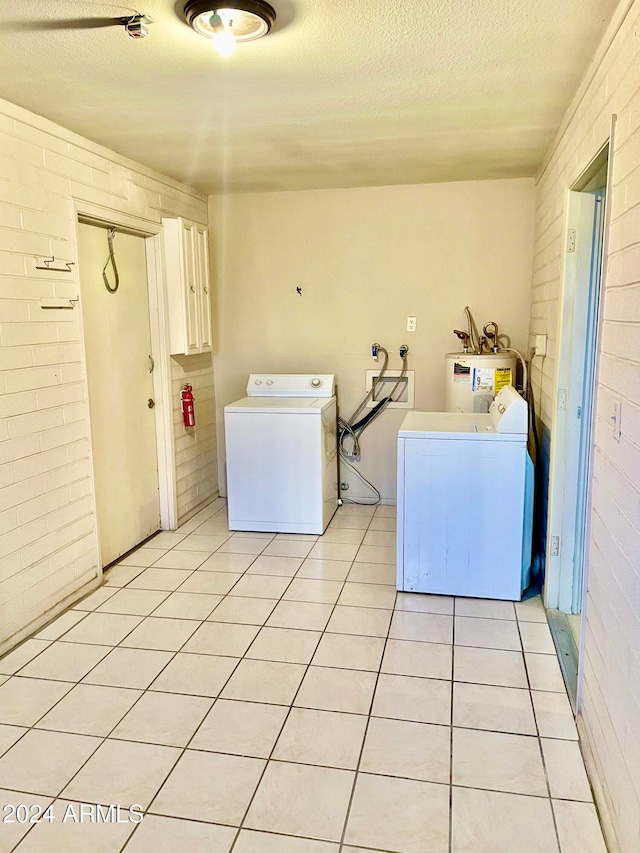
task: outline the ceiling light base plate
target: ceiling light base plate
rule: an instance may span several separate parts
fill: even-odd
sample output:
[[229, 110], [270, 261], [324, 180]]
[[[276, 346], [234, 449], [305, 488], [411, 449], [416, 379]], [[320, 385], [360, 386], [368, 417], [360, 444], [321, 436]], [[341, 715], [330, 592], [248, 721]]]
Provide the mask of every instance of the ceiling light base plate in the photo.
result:
[[263, 0], [230, 0], [225, 5], [224, 0], [219, 0], [219, 6], [215, 0], [191, 0], [184, 6], [184, 17], [186, 21], [196, 32], [212, 39], [216, 33], [211, 20], [214, 16], [218, 16], [227, 31], [234, 37], [235, 41], [240, 43], [257, 39], [269, 33], [276, 19], [275, 10]]

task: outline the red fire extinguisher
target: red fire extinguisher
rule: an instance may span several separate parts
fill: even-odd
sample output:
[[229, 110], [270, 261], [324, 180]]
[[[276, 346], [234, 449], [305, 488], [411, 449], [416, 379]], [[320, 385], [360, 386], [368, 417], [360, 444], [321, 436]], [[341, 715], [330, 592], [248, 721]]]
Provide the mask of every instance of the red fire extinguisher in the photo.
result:
[[191, 385], [186, 384], [181, 392], [181, 404], [184, 426], [187, 427], [194, 427], [195, 425], [194, 399]]

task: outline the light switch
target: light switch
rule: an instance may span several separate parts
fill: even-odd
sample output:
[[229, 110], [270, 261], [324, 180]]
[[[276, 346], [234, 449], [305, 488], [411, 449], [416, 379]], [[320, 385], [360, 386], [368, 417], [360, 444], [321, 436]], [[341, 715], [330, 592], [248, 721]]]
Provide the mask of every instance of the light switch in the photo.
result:
[[547, 334], [537, 334], [535, 337], [535, 355], [540, 356], [545, 356], [547, 351]]

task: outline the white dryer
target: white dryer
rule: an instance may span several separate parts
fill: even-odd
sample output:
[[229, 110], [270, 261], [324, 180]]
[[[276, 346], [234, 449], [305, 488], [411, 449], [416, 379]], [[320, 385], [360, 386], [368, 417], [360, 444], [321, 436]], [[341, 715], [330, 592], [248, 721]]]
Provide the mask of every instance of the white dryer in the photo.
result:
[[229, 528], [235, 530], [322, 534], [338, 506], [338, 479], [336, 425], [336, 399], [334, 395], [334, 376], [321, 374], [268, 375], [252, 374], [248, 381], [247, 396], [224, 407], [225, 427]]
[[506, 386], [498, 393], [487, 414], [465, 413], [410, 412], [399, 429], [398, 457], [397, 588], [407, 591], [513, 600], [519, 600], [529, 581], [533, 499], [533, 466], [527, 451], [528, 406], [512, 386]]

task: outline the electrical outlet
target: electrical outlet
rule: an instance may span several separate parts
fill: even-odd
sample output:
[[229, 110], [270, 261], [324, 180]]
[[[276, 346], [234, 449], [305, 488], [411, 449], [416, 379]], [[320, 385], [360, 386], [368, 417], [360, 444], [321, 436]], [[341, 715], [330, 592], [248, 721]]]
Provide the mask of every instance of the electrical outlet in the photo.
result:
[[416, 330], [417, 321], [416, 317], [407, 317], [407, 321], [406, 332], [415, 332]]

